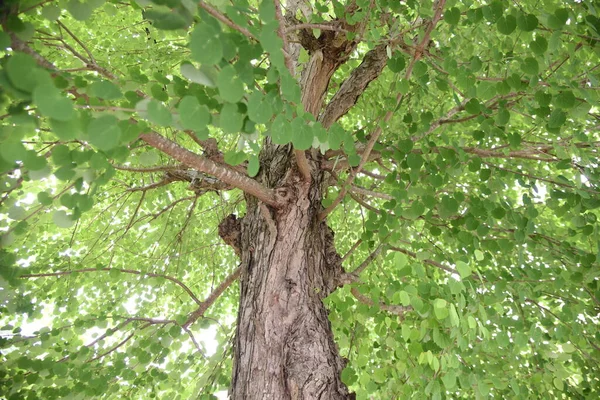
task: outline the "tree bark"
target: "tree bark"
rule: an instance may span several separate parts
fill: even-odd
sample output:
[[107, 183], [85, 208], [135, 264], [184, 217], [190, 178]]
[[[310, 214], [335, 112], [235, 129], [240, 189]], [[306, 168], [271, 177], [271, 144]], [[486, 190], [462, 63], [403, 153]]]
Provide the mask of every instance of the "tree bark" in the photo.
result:
[[[337, 280], [341, 273], [341, 261], [334, 248], [332, 230], [317, 218], [320, 208], [323, 173], [314, 167], [310, 187], [302, 187], [302, 179], [295, 168], [285, 173], [285, 167], [274, 170], [265, 169], [262, 178], [263, 182], [278, 183], [279, 191], [289, 202], [276, 210], [248, 197], [247, 212], [241, 223], [241, 250], [242, 266], [240, 278], [240, 299], [234, 357], [234, 364], [231, 394], [233, 399], [344, 399], [353, 398], [341, 380], [340, 376], [344, 363], [337, 350], [327, 312], [321, 300], [335, 289]], [[289, 165], [291, 154], [288, 147], [272, 146], [271, 160], [268, 151], [264, 151], [261, 165], [279, 167], [281, 162]]]

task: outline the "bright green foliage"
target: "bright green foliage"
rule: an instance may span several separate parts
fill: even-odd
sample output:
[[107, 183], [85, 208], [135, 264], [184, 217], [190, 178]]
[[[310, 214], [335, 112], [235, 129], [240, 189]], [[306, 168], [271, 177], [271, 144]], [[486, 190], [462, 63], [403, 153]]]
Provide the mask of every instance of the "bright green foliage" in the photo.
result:
[[[237, 306], [237, 287], [230, 288], [193, 325], [185, 326], [188, 316], [237, 266], [236, 254], [215, 235], [218, 222], [231, 213], [244, 214], [243, 194], [227, 187], [206, 188], [203, 175], [187, 180], [171, 172], [181, 164], [138, 139], [140, 134], [155, 131], [197, 154], [210, 153], [203, 139], [216, 139], [223, 160], [253, 177], [260, 173], [259, 153], [264, 139], [300, 150], [318, 148], [339, 179], [321, 203], [331, 205], [378, 125], [383, 129], [370, 160], [358, 175], [343, 202], [327, 219], [342, 255], [359, 243], [343, 264], [352, 271], [380, 245], [383, 252], [361, 274], [361, 283], [342, 287], [325, 299], [341, 355], [350, 360], [341, 377], [359, 399], [428, 398], [600, 398], [600, 126], [600, 3], [596, 1], [448, 1], [419, 61], [413, 63], [414, 51], [434, 14], [432, 1], [357, 0], [358, 11], [346, 14], [344, 1], [307, 1], [313, 13], [296, 13], [302, 23], [327, 24], [337, 17], [364, 26], [357, 49], [333, 76], [326, 103], [371, 48], [388, 43], [386, 68], [368, 87], [353, 109], [328, 130], [302, 111], [299, 81], [308, 56], [302, 53], [296, 76], [287, 71], [274, 5], [269, 1], [211, 1], [211, 7], [241, 29], [231, 29], [189, 0], [69, 0], [52, 2], [2, 1], [0, 47], [0, 395], [9, 399], [116, 398], [206, 398], [230, 385], [232, 337]], [[389, 305], [409, 307], [400, 317]], [[352, 294], [351, 288], [372, 301], [368, 304]]]

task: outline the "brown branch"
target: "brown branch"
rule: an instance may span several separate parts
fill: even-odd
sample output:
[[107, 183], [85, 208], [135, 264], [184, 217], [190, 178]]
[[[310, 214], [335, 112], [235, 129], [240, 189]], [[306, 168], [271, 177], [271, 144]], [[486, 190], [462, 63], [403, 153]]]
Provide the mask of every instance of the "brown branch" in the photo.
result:
[[[457, 274], [458, 276], [458, 271], [452, 268], [446, 266], [438, 262], [432, 260], [427, 259], [423, 260], [422, 261], [422, 262], [435, 267], [443, 270], [452, 274]], [[417, 259], [417, 254], [414, 252], [401, 248], [393, 246], [390, 246], [389, 249], [395, 251], [402, 253], [411, 257]]]
[[285, 24], [284, 19], [282, 14], [281, 5], [279, 0], [273, 0], [275, 11], [276, 18], [278, 22], [278, 27], [277, 31], [278, 35], [283, 41], [283, 53], [285, 64], [290, 74], [294, 75], [294, 66], [291, 59], [289, 55], [289, 46], [288, 42], [287, 37], [284, 30]]
[[295, 24], [287, 27], [283, 32], [288, 33], [296, 30], [309, 29], [316, 29], [333, 31], [346, 33], [350, 31], [339, 26], [334, 25], [325, 23], [298, 23], [300, 24]]
[[173, 181], [171, 181], [167, 179], [162, 179], [161, 181], [150, 184], [145, 186], [137, 187], [132, 187], [126, 190], [126, 191], [131, 192], [136, 192], [141, 191], [144, 193], [149, 190], [150, 190], [164, 186], [172, 182]]
[[203, 302], [199, 303], [199, 307], [191, 313], [186, 321], [182, 326], [185, 330], [198, 319], [203, 316], [206, 311], [222, 294], [239, 276], [241, 268], [239, 267], [233, 272], [216, 288], [213, 291]]
[[107, 351], [93, 358], [88, 360], [87, 363], [90, 363], [100, 359], [108, 355], [124, 345], [125, 344], [134, 336], [135, 332], [133, 332], [129, 335], [123, 340], [113, 347]]
[[319, 120], [326, 129], [348, 112], [356, 103], [369, 84], [379, 76], [386, 64], [387, 60], [386, 48], [388, 44], [381, 44], [370, 51], [366, 53], [361, 64], [352, 71], [350, 75], [342, 84], [339, 89], [325, 108], [324, 112], [320, 115]]
[[[332, 203], [332, 204], [320, 213], [318, 218], [322, 220], [340, 204], [357, 175], [362, 169], [369, 159], [372, 150], [382, 132], [381, 126], [389, 121], [400, 104], [403, 98], [403, 94], [399, 93], [396, 98], [396, 107], [392, 110], [387, 111], [383, 119], [383, 123], [378, 123], [376, 129], [371, 133], [369, 141], [366, 146], [360, 161], [356, 169], [352, 170], [337, 198]], [[405, 80], [410, 80], [415, 62], [420, 58], [426, 45], [429, 41], [430, 35], [434, 28], [441, 18], [443, 8], [446, 0], [438, 0], [435, 11], [434, 18], [428, 26], [421, 41], [405, 74]]]
[[258, 198], [258, 199], [271, 206], [278, 207], [279, 203], [276, 199], [275, 192], [271, 189], [264, 187], [256, 181], [246, 176], [223, 165], [215, 163], [209, 159], [192, 152], [182, 147], [176, 143], [156, 133], [146, 133], [140, 135], [140, 138], [150, 145], [160, 150], [181, 162], [200, 171], [216, 177], [222, 181], [247, 193]]
[[350, 197], [360, 205], [368, 210], [373, 212], [379, 215], [382, 214], [380, 210], [372, 206], [358, 196], [351, 192], [349, 193]]
[[55, 21], [59, 26], [60, 27], [66, 31], [68, 35], [72, 37], [83, 49], [87, 54], [91, 63], [95, 65], [97, 65], [96, 61], [92, 54], [85, 44], [75, 35], [59, 20]]
[[[388, 305], [382, 302], [376, 305], [382, 310], [396, 315], [403, 316], [405, 312], [414, 310], [411, 306]], [[375, 306], [375, 302], [371, 299], [365, 295], [361, 294], [357, 288], [353, 287], [350, 291], [354, 297], [362, 303], [371, 306]]]
[[305, 183], [311, 183], [311, 176], [310, 167], [304, 150], [295, 149], [294, 152], [298, 169]]
[[167, 275], [161, 274], [151, 273], [128, 269], [124, 269], [106, 267], [102, 268], [88, 268], [75, 270], [46, 273], [32, 274], [25, 274], [18, 276], [21, 278], [30, 278], [53, 277], [64, 276], [78, 273], [93, 272], [106, 272], [115, 271], [137, 275], [141, 275], [151, 277], [158, 277], [166, 279], [178, 285], [189, 295], [196, 304], [201, 305], [203, 304], [186, 285], [177, 279]]
[[151, 167], [141, 167], [143, 168], [125, 166], [112, 164], [115, 169], [120, 170], [132, 172], [157, 172], [175, 170], [183, 169], [185, 167], [182, 165], [163, 165]]
[[245, 28], [241, 27], [222, 14], [217, 10], [208, 4], [203, 1], [199, 1], [197, 4], [209, 14], [227, 26], [241, 33], [247, 37], [252, 39], [258, 42], [258, 40], [250, 31]]
[[40, 66], [48, 69], [55, 70], [56, 68], [53, 63], [52, 63], [45, 58], [27, 45], [27, 43], [18, 38], [14, 33], [10, 33], [11, 43], [11, 47], [13, 50], [20, 51], [29, 55], [33, 57], [36, 63]]
[[485, 162], [485, 164], [491, 167], [525, 177], [532, 179], [541, 181], [549, 183], [558, 186], [573, 189], [577, 189], [586, 191], [592, 193], [599, 193], [598, 191], [587, 187], [578, 188], [572, 185], [556, 181], [551, 179], [540, 177], [533, 175], [510, 169], [505, 168], [494, 164]]
[[382, 252], [383, 246], [380, 244], [359, 266], [352, 271], [343, 274], [339, 279], [339, 287], [344, 285], [358, 282], [360, 278], [359, 274], [360, 275], [377, 256]]
[[372, 191], [358, 186], [352, 185], [350, 189], [350, 191], [358, 194], [363, 195], [374, 197], [386, 200], [390, 200], [394, 199], [394, 197], [388, 194]]

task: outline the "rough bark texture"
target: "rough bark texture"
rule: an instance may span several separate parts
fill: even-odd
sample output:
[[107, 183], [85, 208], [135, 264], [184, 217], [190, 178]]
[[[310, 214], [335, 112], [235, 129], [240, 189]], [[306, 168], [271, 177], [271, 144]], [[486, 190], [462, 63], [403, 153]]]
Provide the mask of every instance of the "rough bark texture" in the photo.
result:
[[[247, 213], [242, 222], [241, 242], [242, 268], [240, 278], [241, 289], [232, 388], [232, 398], [237, 399], [344, 399], [352, 398], [339, 378], [344, 365], [335, 345], [331, 328], [322, 299], [335, 289], [336, 282], [342, 271], [340, 260], [333, 246], [333, 233], [324, 222], [318, 222], [323, 174], [319, 172], [313, 174], [312, 184], [305, 196], [299, 177], [293, 170], [280, 178], [279, 186], [285, 189], [288, 202], [283, 208], [274, 210], [261, 203], [249, 200]], [[280, 147], [279, 152], [290, 153]]]
[[[291, 146], [275, 146], [267, 139], [261, 152], [260, 161], [261, 168], [257, 180], [268, 190], [274, 190], [277, 205], [272, 207], [247, 195], [247, 212], [241, 222], [240, 245], [241, 249], [240, 294], [231, 393], [232, 399], [320, 399], [329, 400], [354, 398], [340, 379], [344, 363], [334, 342], [327, 311], [321, 301], [335, 289], [343, 272], [340, 259], [335, 250], [332, 230], [318, 218], [321, 207], [324, 172], [320, 169], [321, 155], [315, 151], [306, 153], [309, 166], [303, 165], [303, 173], [311, 177], [303, 176], [295, 165]], [[330, 79], [339, 66], [347, 60], [356, 43], [338, 32], [323, 32], [317, 40], [308, 29], [299, 31], [299, 41], [309, 52], [311, 59], [304, 69], [301, 78], [302, 100], [305, 110], [317, 116], [321, 110]]]

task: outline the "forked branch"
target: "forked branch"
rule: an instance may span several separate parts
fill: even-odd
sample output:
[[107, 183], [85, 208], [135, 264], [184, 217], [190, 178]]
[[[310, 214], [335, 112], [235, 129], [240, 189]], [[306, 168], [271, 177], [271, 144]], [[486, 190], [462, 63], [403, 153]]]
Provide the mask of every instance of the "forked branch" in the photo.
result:
[[273, 190], [263, 186], [256, 181], [246, 176], [223, 165], [217, 163], [190, 151], [182, 147], [178, 144], [156, 133], [146, 133], [140, 135], [140, 138], [151, 146], [161, 151], [179, 161], [201, 172], [214, 176], [223, 182], [239, 189], [257, 198], [267, 204], [275, 207], [279, 206]]

